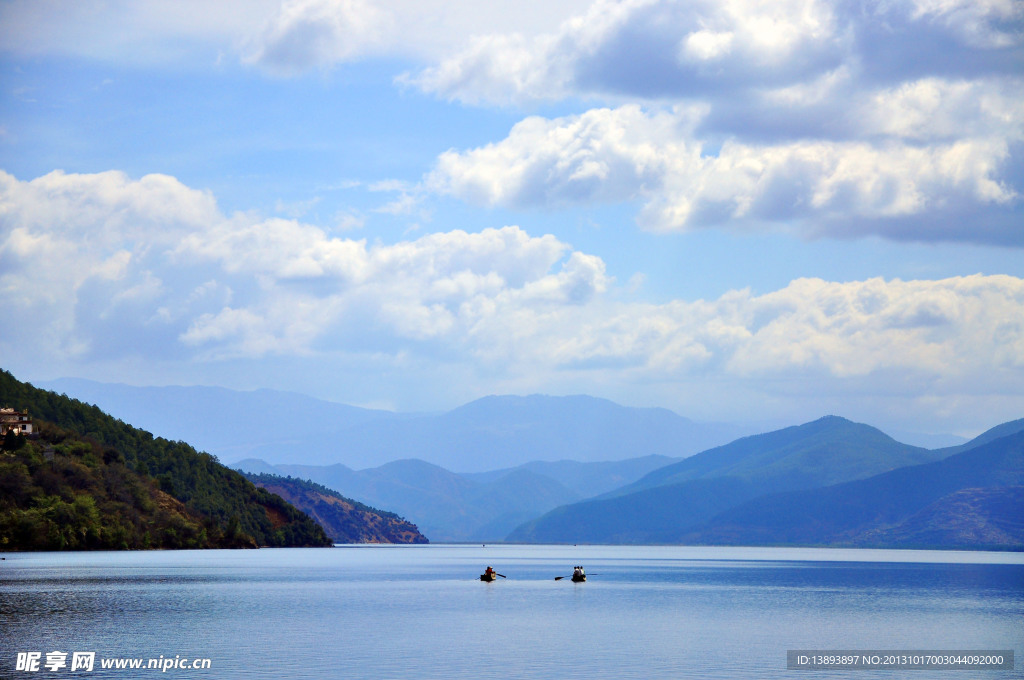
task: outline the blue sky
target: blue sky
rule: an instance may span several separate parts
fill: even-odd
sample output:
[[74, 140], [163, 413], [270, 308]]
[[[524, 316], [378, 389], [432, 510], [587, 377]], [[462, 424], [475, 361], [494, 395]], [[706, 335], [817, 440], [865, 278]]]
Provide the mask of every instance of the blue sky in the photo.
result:
[[16, 321], [0, 329], [0, 365], [29, 381], [68, 376], [143, 385], [200, 384], [292, 390], [347, 403], [405, 410], [441, 410], [492, 393], [594, 394], [632, 405], [665, 406], [694, 419], [796, 423], [831, 412], [892, 429], [971, 434], [1024, 413], [1024, 8], [1009, 0], [822, 1], [420, 2], [347, 0], [104, 2], [0, 1], [0, 292]]

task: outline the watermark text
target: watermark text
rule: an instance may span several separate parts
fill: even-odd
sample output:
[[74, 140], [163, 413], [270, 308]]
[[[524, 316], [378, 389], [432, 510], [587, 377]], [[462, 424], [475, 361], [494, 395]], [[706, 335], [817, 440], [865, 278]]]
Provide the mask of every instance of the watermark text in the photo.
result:
[[787, 650], [787, 670], [851, 670], [866, 669], [969, 670], [1014, 670], [1014, 650]]
[[175, 670], [209, 670], [212, 665], [211, 659], [161, 655], [156, 658], [98, 657], [96, 652], [75, 651], [71, 653], [55, 650], [48, 652], [31, 651], [17, 653], [15, 661], [15, 671], [28, 673], [65, 671], [76, 672], [91, 672], [98, 668], [105, 670], [157, 670], [164, 672]]

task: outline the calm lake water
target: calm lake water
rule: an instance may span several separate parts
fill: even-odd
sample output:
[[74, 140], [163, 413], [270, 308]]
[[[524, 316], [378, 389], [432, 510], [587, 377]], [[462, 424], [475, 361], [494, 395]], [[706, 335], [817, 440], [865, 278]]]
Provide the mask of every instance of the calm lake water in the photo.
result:
[[[0, 677], [281, 678], [409, 679], [802, 678], [836, 677], [837, 671], [786, 670], [788, 649], [899, 650], [1013, 649], [1017, 671], [839, 671], [847, 678], [1024, 678], [1024, 554], [849, 550], [586, 546], [340, 546], [332, 549], [4, 554], [0, 567]], [[101, 658], [209, 658], [210, 670], [101, 670]], [[41, 652], [40, 671], [33, 673], [16, 670], [18, 652]], [[72, 652], [96, 652], [93, 672], [70, 671]], [[49, 651], [66, 651], [68, 667], [53, 672], [42, 666]], [[577, 563], [586, 566], [589, 582], [575, 585], [566, 578]], [[508, 578], [487, 584], [477, 578], [488, 564]]]

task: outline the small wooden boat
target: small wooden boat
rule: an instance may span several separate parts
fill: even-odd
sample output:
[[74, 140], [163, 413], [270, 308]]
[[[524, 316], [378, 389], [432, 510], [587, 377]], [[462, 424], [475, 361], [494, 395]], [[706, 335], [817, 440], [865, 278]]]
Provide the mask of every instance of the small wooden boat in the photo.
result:
[[498, 577], [506, 578], [505, 576], [497, 572], [488, 566], [484, 573], [480, 575], [480, 580], [487, 582], [493, 582]]
[[577, 575], [574, 574], [571, 578], [572, 581], [577, 583], [586, 581], [586, 576], [585, 574], [581, 574]]

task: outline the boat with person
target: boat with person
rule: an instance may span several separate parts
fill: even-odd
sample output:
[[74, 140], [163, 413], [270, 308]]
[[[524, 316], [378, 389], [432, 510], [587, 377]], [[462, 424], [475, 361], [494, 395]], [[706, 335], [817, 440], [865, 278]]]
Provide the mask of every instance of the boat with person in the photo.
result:
[[586, 582], [586, 575], [583, 566], [575, 566], [571, 579], [574, 583]]
[[480, 575], [480, 581], [490, 582], [494, 581], [498, 577], [506, 578], [505, 576], [496, 572], [492, 567], [488, 566], [483, 574]]

